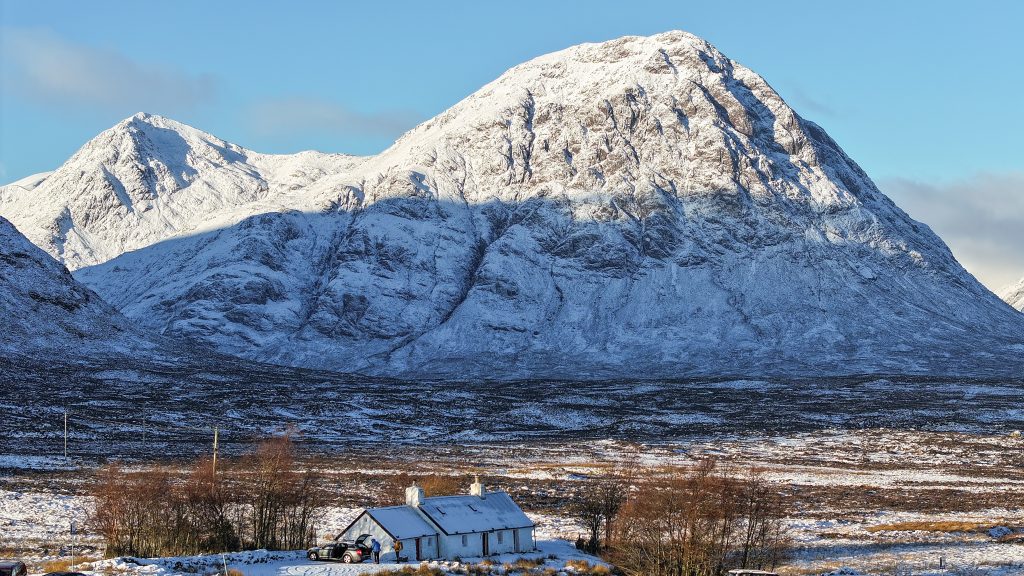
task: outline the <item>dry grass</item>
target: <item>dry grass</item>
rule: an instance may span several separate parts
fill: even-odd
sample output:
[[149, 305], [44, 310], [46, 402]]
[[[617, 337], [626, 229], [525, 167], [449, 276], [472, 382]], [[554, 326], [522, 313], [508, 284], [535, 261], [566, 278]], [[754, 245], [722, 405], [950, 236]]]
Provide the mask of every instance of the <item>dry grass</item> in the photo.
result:
[[[49, 573], [50, 572], [67, 572], [71, 570], [72, 563], [70, 559], [60, 559], [58, 560], [52, 560], [48, 561], [43, 564], [43, 572]], [[78, 562], [75, 567], [80, 568], [82, 563]]]
[[506, 571], [509, 566], [516, 569], [528, 569], [541, 566], [546, 562], [543, 558], [519, 558], [511, 565], [506, 564]]
[[948, 533], [957, 532], [982, 532], [992, 527], [992, 524], [984, 524], [973, 522], [951, 521], [918, 521], [914, 522], [904, 522], [871, 526], [866, 528], [867, 532], [897, 531], [913, 531], [944, 532]]
[[595, 565], [583, 560], [570, 560], [566, 562], [566, 567], [572, 569], [577, 574], [581, 574], [599, 576], [605, 576], [611, 574], [610, 570], [607, 566], [600, 564]]

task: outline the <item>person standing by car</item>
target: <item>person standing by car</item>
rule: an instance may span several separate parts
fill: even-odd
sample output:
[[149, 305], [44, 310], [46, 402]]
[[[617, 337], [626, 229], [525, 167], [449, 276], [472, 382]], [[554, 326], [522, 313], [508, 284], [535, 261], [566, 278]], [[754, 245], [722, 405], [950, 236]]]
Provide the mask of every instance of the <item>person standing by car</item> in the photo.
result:
[[381, 545], [375, 538], [371, 540], [371, 551], [375, 564], [380, 564], [380, 557]]
[[395, 552], [396, 563], [402, 563], [402, 558], [400, 554], [403, 548], [403, 544], [400, 540], [396, 540], [393, 544], [393, 548]]

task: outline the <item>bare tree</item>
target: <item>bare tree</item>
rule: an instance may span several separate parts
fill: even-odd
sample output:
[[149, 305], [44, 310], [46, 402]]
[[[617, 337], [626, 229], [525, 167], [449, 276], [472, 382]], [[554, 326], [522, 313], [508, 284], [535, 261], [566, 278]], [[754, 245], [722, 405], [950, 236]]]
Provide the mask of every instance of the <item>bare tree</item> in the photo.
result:
[[584, 541], [583, 549], [591, 553], [596, 553], [600, 547], [600, 536], [605, 519], [603, 501], [595, 491], [589, 489], [576, 504], [574, 508], [576, 516], [588, 532], [589, 539]]
[[621, 478], [614, 477], [604, 481], [599, 485], [597, 496], [599, 500], [604, 527], [604, 548], [611, 546], [613, 539], [613, 528], [617, 517], [628, 496], [629, 484]]

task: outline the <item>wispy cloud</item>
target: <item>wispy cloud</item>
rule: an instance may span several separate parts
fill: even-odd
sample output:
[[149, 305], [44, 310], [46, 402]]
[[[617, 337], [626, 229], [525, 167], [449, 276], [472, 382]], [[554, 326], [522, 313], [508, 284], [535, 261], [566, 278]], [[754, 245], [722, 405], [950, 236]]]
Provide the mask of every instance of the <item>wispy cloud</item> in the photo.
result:
[[914, 218], [927, 224], [949, 245], [961, 263], [989, 288], [996, 291], [1024, 277], [1024, 172], [994, 173], [980, 174], [968, 179], [947, 183], [929, 183], [897, 178], [879, 181], [879, 187]]
[[829, 104], [824, 100], [813, 96], [799, 86], [794, 86], [790, 91], [792, 95], [793, 103], [802, 116], [818, 116], [832, 118], [841, 117], [842, 113]]
[[138, 61], [120, 52], [74, 42], [62, 37], [47, 29], [3, 27], [0, 31], [0, 63], [3, 92], [40, 102], [62, 106], [82, 106], [125, 111], [151, 110], [166, 113], [188, 109], [212, 99], [215, 91], [215, 79], [209, 75], [193, 75], [176, 69]]
[[292, 137], [314, 134], [396, 138], [419, 122], [418, 116], [408, 111], [369, 113], [354, 110], [342, 104], [320, 99], [300, 97], [289, 97], [261, 101], [249, 107], [246, 114], [247, 124], [256, 135], [263, 137]]

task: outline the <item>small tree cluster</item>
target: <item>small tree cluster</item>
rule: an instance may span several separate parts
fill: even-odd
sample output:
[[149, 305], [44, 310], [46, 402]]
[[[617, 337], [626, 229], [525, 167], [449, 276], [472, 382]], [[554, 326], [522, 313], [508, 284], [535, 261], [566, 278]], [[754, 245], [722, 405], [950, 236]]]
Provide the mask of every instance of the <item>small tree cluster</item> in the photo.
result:
[[613, 529], [618, 515], [628, 496], [629, 483], [621, 478], [610, 478], [598, 482], [585, 491], [582, 497], [575, 506], [576, 517], [580, 520], [587, 532], [588, 538], [580, 537], [576, 544], [580, 548], [594, 554], [610, 546], [613, 538]]
[[753, 472], [738, 479], [709, 460], [687, 474], [678, 473], [666, 479], [653, 479], [642, 482], [623, 506], [615, 527], [615, 540], [609, 556], [627, 574], [654, 576], [718, 576], [731, 567], [773, 569], [781, 559], [787, 544], [784, 532], [784, 520], [787, 510], [783, 499], [775, 488], [760, 475]]
[[261, 443], [253, 454], [225, 464], [220, 471], [215, 471], [210, 460], [197, 461], [184, 479], [165, 468], [159, 467], [138, 471], [127, 471], [115, 464], [101, 470], [94, 488], [96, 507], [91, 523], [106, 539], [108, 553], [116, 555], [151, 556], [184, 555], [245, 549], [293, 549], [306, 547], [315, 540], [315, 524], [320, 511], [318, 503], [319, 479], [313, 472], [297, 470], [291, 438], [286, 435]]

